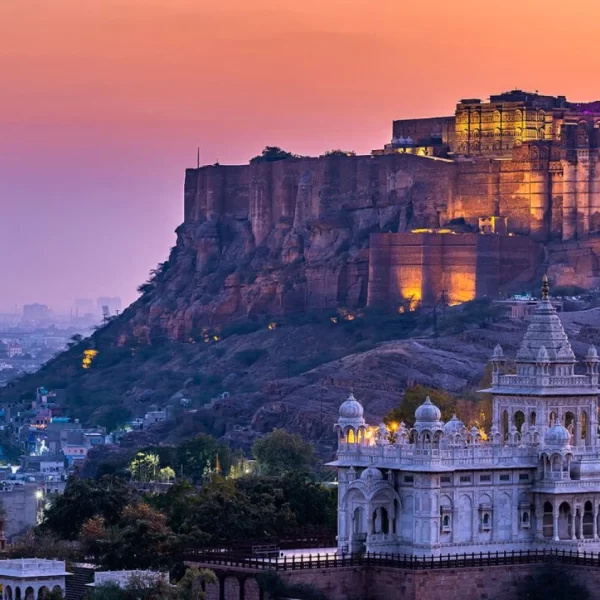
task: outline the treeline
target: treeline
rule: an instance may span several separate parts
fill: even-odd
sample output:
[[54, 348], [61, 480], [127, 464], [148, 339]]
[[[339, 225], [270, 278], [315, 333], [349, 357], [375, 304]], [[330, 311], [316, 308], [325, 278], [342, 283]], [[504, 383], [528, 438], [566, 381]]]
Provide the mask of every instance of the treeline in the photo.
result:
[[[92, 559], [106, 569], [175, 569], [181, 566], [186, 549], [204, 546], [226, 547], [241, 541], [277, 539], [306, 528], [334, 529], [336, 516], [336, 492], [318, 483], [314, 465], [314, 447], [299, 437], [278, 429], [260, 440], [256, 446], [256, 473], [225, 477], [232, 469], [220, 444], [200, 436], [176, 448], [173, 456], [188, 457], [184, 464], [190, 477], [177, 480], [163, 493], [142, 493], [123, 476], [105, 475], [92, 479], [70, 477], [64, 493], [46, 510], [43, 521], [33, 533], [11, 548], [12, 557], [33, 556], [72, 559]], [[224, 463], [221, 474], [215, 467], [222, 453]]]

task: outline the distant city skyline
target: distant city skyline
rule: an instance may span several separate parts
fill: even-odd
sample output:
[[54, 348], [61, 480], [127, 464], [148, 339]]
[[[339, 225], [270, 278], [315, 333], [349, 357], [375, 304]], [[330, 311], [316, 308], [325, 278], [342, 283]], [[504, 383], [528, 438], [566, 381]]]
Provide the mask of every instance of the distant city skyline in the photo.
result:
[[75, 297], [122, 296], [124, 306], [133, 301], [151, 269], [167, 257], [182, 219], [184, 168], [195, 166], [198, 145], [202, 163], [245, 163], [269, 144], [312, 156], [336, 147], [364, 154], [390, 140], [392, 119], [452, 113], [458, 98], [483, 97], [517, 87], [586, 101], [600, 98], [594, 78], [595, 54], [588, 46], [595, 38], [600, 6], [595, 0], [580, 0], [576, 10], [556, 12], [548, 0], [503, 0], [502, 9], [473, 0], [456, 3], [434, 0], [427, 3], [361, 0], [225, 0], [217, 4], [193, 0], [4, 0], [0, 4], [0, 66], [3, 76], [0, 100], [0, 310], [37, 301], [65, 311]]

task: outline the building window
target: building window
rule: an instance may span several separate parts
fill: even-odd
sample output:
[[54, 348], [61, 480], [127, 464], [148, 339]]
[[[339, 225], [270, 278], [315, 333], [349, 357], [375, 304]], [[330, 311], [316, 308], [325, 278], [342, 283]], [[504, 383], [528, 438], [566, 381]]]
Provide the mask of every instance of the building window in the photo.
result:
[[523, 474], [519, 474], [519, 481], [529, 481], [529, 474], [525, 474], [521, 473]]
[[491, 520], [490, 513], [485, 511], [482, 515], [481, 523], [481, 527], [482, 531], [489, 531], [491, 528]]
[[452, 478], [449, 476], [441, 476], [441, 478], [440, 479], [442, 484], [449, 484], [452, 482]]
[[530, 528], [530, 515], [528, 510], [524, 510], [521, 514], [521, 527], [524, 528]]
[[508, 474], [501, 474], [499, 478], [500, 481], [502, 482], [506, 482], [510, 481], [510, 475]]
[[471, 476], [460, 476], [460, 483], [471, 483]]
[[446, 533], [451, 531], [452, 527], [451, 508], [447, 506], [443, 506], [440, 510], [441, 514], [441, 529], [442, 533]]
[[407, 483], [413, 483], [414, 481], [414, 477], [412, 476], [405, 476], [404, 478], [404, 482]]
[[481, 475], [480, 478], [480, 482], [490, 482], [491, 480], [491, 475]]

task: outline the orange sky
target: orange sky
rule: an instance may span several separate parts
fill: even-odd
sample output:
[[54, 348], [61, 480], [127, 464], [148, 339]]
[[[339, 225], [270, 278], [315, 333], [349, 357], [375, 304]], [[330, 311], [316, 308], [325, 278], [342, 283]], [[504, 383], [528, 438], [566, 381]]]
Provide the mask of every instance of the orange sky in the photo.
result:
[[39, 301], [66, 305], [73, 297], [120, 293], [129, 301], [148, 270], [165, 257], [182, 214], [183, 169], [195, 163], [196, 146], [200, 145], [203, 162], [245, 162], [266, 145], [279, 145], [302, 155], [339, 147], [364, 153], [389, 141], [392, 118], [450, 114], [460, 97], [485, 97], [516, 86], [580, 100], [600, 99], [600, 85], [596, 83], [600, 2], [584, 0], [569, 5], [557, 0], [454, 1], [358, 0], [216, 0], [0, 0], [0, 255], [5, 266], [0, 307], [18, 302]]

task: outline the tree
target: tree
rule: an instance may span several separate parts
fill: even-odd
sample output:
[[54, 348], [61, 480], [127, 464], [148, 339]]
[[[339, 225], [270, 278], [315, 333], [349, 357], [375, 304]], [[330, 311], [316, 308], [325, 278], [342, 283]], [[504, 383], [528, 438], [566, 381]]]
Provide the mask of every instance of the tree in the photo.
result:
[[109, 527], [102, 517], [95, 517], [86, 522], [82, 528], [80, 539], [85, 552], [94, 556], [106, 569], [146, 569], [170, 566], [174, 558], [171, 551], [175, 542], [172, 532], [166, 522], [166, 516], [144, 502], [136, 502], [126, 507], [117, 523]]
[[258, 465], [260, 473], [267, 475], [281, 475], [294, 471], [304, 471], [310, 469], [315, 460], [313, 445], [296, 434], [291, 434], [283, 429], [274, 429], [272, 432], [257, 440], [253, 447], [253, 453]]
[[414, 425], [416, 409], [424, 402], [428, 395], [432, 403], [440, 409], [442, 414], [440, 418], [444, 421], [449, 420], [456, 411], [456, 404], [455, 400], [451, 395], [444, 391], [426, 387], [421, 385], [415, 385], [407, 389], [401, 402], [400, 406], [393, 409], [384, 416], [383, 421], [387, 424], [404, 422], [409, 428]]
[[158, 472], [158, 481], [163, 482], [168, 482], [172, 481], [175, 477], [175, 472], [172, 468], [167, 466], [168, 467], [161, 468]]
[[567, 600], [573, 598], [577, 598], [577, 600], [589, 600], [593, 597], [587, 587], [579, 582], [573, 577], [572, 573], [563, 566], [557, 563], [552, 562], [544, 565], [533, 578], [523, 580], [524, 582], [519, 591], [517, 596], [518, 600]]
[[280, 148], [276, 146], [266, 146], [263, 150], [261, 154], [254, 157], [250, 160], [250, 164], [255, 164], [263, 162], [273, 162], [295, 157], [291, 152], [285, 151]]
[[72, 475], [68, 481], [64, 493], [58, 497], [46, 512], [40, 528], [42, 532], [55, 535], [60, 539], [71, 540], [77, 539], [83, 524], [93, 517], [100, 516], [110, 525], [117, 523], [123, 510], [130, 502], [132, 498], [132, 491], [123, 479], [112, 476], [104, 476], [97, 481], [80, 479]]
[[176, 455], [176, 463], [175, 467], [177, 472], [195, 482], [202, 482], [213, 473], [217, 471], [217, 461], [224, 475], [228, 474], [231, 464], [231, 454], [228, 446], [219, 443], [211, 436], [202, 433], [197, 435], [192, 439], [184, 442], [177, 448]]
[[157, 480], [159, 468], [159, 459], [158, 455], [150, 453], [138, 452], [131, 462], [128, 469], [133, 479], [140, 482], [152, 482]]
[[350, 157], [355, 157], [356, 155], [357, 154], [353, 151], [347, 151], [339, 149], [333, 149], [335, 150], [330, 150], [325, 152], [322, 156], [325, 157], [339, 157], [343, 158]]
[[206, 600], [206, 594], [203, 590], [203, 586], [210, 584], [216, 584], [218, 580], [214, 572], [208, 569], [199, 569], [195, 566], [187, 569], [183, 577], [177, 584], [177, 588], [176, 595], [179, 600]]

